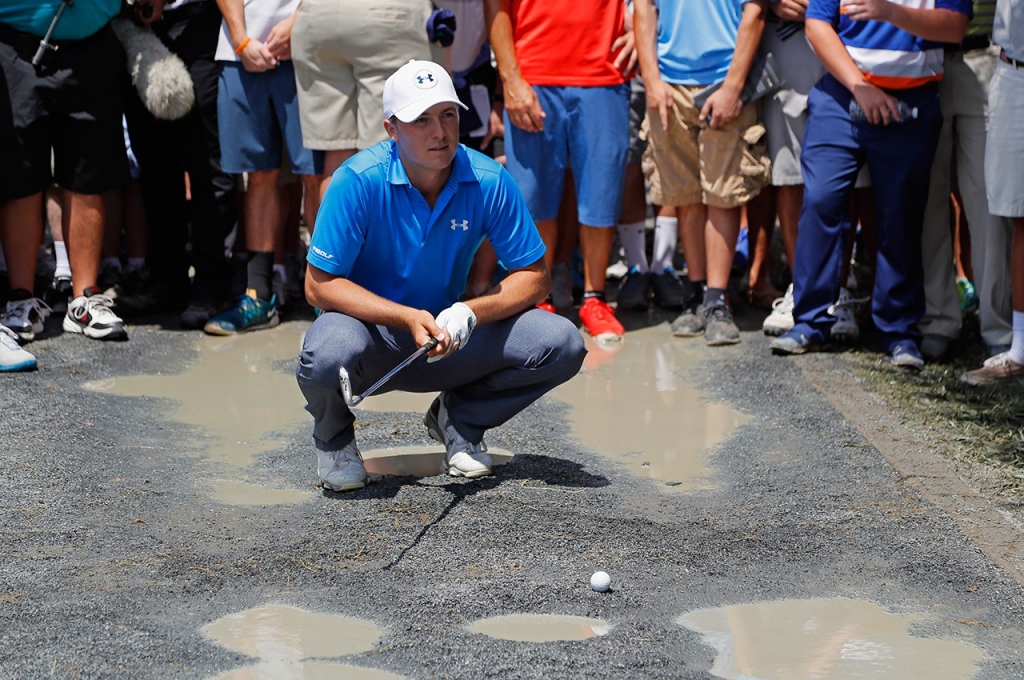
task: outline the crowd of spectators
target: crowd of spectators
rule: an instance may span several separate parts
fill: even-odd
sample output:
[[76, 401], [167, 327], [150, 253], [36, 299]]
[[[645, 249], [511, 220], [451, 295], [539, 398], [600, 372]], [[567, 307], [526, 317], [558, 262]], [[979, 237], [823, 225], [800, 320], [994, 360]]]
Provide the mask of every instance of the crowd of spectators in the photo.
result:
[[[991, 384], [1024, 377], [1024, 116], [1024, 21], [1024, 4], [1011, 0], [815, 0], [434, 0], [133, 0], [11, 0], [0, 5], [0, 238], [5, 285], [0, 330], [0, 372], [30, 370], [37, 362], [27, 348], [51, 313], [64, 311], [63, 331], [99, 340], [127, 340], [127, 315], [175, 312], [183, 327], [230, 335], [276, 326], [286, 301], [303, 296], [299, 221], [311, 232], [333, 172], [360, 150], [386, 140], [382, 103], [386, 78], [412, 59], [432, 59], [450, 71], [462, 103], [461, 142], [501, 160], [521, 190], [544, 244], [553, 290], [540, 307], [555, 314], [572, 305], [573, 252], [579, 260], [580, 324], [597, 341], [617, 344], [627, 333], [617, 316], [655, 304], [678, 312], [669, 332], [717, 346], [741, 342], [728, 287], [744, 223], [749, 224], [749, 303], [771, 309], [762, 326], [776, 355], [793, 355], [860, 338], [859, 323], [871, 321], [892, 364], [914, 370], [947, 356], [974, 308], [989, 360], [962, 378], [970, 384]], [[117, 21], [151, 32], [187, 72], [194, 106], [173, 120], [152, 109], [126, 55]], [[485, 243], [467, 281], [466, 296], [487, 290], [500, 263]], [[777, 289], [767, 275], [771, 229], [781, 226], [787, 286]], [[613, 251], [623, 253], [626, 272], [614, 301], [604, 294]], [[39, 255], [50, 228], [53, 280], [37, 284]], [[849, 264], [855, 240], [871, 275], [859, 281]], [[653, 249], [648, 256], [647, 223], [653, 223]]]

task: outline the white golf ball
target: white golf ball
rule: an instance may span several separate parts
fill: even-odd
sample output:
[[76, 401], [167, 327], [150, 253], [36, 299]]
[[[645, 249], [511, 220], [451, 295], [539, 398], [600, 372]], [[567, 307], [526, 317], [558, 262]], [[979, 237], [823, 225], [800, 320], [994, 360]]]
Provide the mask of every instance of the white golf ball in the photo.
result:
[[605, 592], [609, 590], [611, 583], [611, 579], [608, 573], [601, 571], [597, 571], [591, 576], [590, 583], [592, 589], [597, 592]]

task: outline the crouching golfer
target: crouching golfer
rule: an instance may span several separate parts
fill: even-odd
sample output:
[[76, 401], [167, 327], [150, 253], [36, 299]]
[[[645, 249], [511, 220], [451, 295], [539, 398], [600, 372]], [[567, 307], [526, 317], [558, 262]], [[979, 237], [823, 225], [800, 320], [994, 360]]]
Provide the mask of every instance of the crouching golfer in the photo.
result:
[[[334, 173], [320, 208], [308, 256], [306, 291], [309, 302], [323, 311], [306, 334], [297, 371], [298, 382], [314, 420], [313, 438], [318, 451], [318, 472], [326, 488], [341, 491], [364, 487], [366, 472], [355, 441], [354, 417], [339, 388], [339, 368], [347, 369], [353, 394], [359, 394], [433, 337], [440, 341], [427, 355], [396, 374], [379, 391], [441, 392], [423, 419], [431, 436], [445, 445], [447, 470], [452, 476], [479, 477], [492, 472], [483, 436], [487, 430], [506, 422], [544, 394], [577, 374], [586, 352], [580, 333], [568, 319], [534, 308], [549, 293], [549, 272], [543, 257], [545, 248], [518, 189], [504, 169], [488, 157], [459, 145], [459, 103], [451, 79], [441, 66], [427, 61], [411, 61], [386, 80], [383, 97], [384, 126], [391, 139], [359, 152]], [[476, 252], [486, 237], [509, 275], [483, 295], [460, 302]]]

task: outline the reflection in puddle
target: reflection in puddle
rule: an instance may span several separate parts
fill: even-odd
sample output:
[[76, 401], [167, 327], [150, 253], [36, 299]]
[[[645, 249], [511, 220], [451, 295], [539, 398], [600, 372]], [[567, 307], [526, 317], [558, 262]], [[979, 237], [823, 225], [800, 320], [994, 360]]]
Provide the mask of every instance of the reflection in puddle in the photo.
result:
[[[292, 361], [297, 355], [307, 323], [286, 323], [274, 329], [231, 337], [203, 336], [197, 339], [198, 360], [183, 373], [171, 375], [144, 375], [113, 378], [84, 384], [84, 388], [123, 396], [165, 398], [177, 401], [168, 417], [201, 428], [210, 439], [202, 453], [210, 460], [239, 470], [248, 466], [256, 455], [279, 447], [284, 440], [267, 436], [273, 432], [287, 432], [308, 423], [309, 417], [304, 410], [305, 403], [293, 375], [274, 366], [275, 362]], [[218, 490], [218, 498], [230, 503], [244, 496], [246, 505], [298, 502], [308, 496], [285, 502], [280, 495], [268, 494], [266, 501], [256, 496], [262, 492], [259, 487], [250, 487], [250, 493], [237, 495], [233, 489]]]
[[233, 670], [218, 676], [213, 680], [385, 680], [402, 680], [402, 676], [383, 671], [342, 664], [311, 662], [284, 662], [282, 663], [263, 663]]
[[[416, 446], [375, 449], [361, 451], [367, 472], [371, 474], [403, 476], [430, 477], [446, 473], [443, 465], [445, 450], [437, 445], [432, 446]], [[495, 466], [504, 465], [513, 457], [512, 453], [503, 449], [492, 448], [488, 450]]]
[[526, 642], [546, 642], [583, 640], [607, 634], [613, 628], [607, 621], [585, 617], [529, 614], [499, 616], [481, 619], [466, 627], [469, 632], [480, 634], [499, 639]]
[[911, 636], [907, 628], [920, 617], [894, 615], [874, 603], [838, 598], [781, 601], [694, 611], [679, 617], [677, 623], [703, 635], [705, 643], [719, 651], [710, 673], [728, 680], [847, 680], [869, 678], [948, 680], [973, 677], [976, 671], [974, 664], [982, 658], [982, 651], [961, 641], [925, 639]]
[[229, 480], [215, 480], [210, 482], [210, 486], [214, 499], [224, 503], [240, 506], [255, 506], [288, 505], [301, 503], [311, 497], [312, 493], [289, 489], [276, 489]]
[[394, 391], [385, 393], [378, 393], [367, 397], [365, 401], [360, 402], [356, 409], [361, 409], [373, 412], [425, 413], [430, 407], [434, 399], [438, 396], [438, 392], [420, 393]]
[[[315, 613], [293, 607], [280, 605], [269, 605], [226, 616], [203, 627], [203, 634], [230, 650], [260, 659], [261, 664], [236, 670], [226, 677], [237, 678], [294, 678], [331, 677], [326, 675], [309, 675], [306, 670], [315, 673], [337, 669], [338, 665], [299, 663], [306, 659], [329, 658], [370, 651], [385, 632], [371, 621], [341, 616]], [[333, 675], [339, 677], [393, 678], [397, 676], [385, 675]]]
[[709, 358], [704, 343], [686, 342], [672, 337], [665, 324], [628, 332], [624, 342], [611, 350], [586, 338], [589, 353], [581, 373], [555, 390], [552, 396], [572, 406], [571, 420], [575, 435], [585, 447], [613, 457], [628, 468], [632, 474], [662, 482], [665, 490], [687, 491], [710, 487], [708, 463], [709, 450], [730, 437], [734, 429], [749, 419], [725, 404], [706, 401], [696, 389], [680, 378], [679, 374], [691, 368], [700, 360]]

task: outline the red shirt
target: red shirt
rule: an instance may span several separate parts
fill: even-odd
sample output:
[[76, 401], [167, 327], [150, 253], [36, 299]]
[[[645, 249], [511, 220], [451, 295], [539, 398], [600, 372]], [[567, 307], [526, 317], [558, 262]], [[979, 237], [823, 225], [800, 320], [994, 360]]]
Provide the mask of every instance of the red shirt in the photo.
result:
[[627, 80], [614, 65], [615, 54], [611, 48], [613, 42], [623, 33], [625, 6], [622, 0], [511, 0], [510, 15], [516, 54], [522, 76], [530, 85], [573, 86], [605, 86], [622, 84]]

